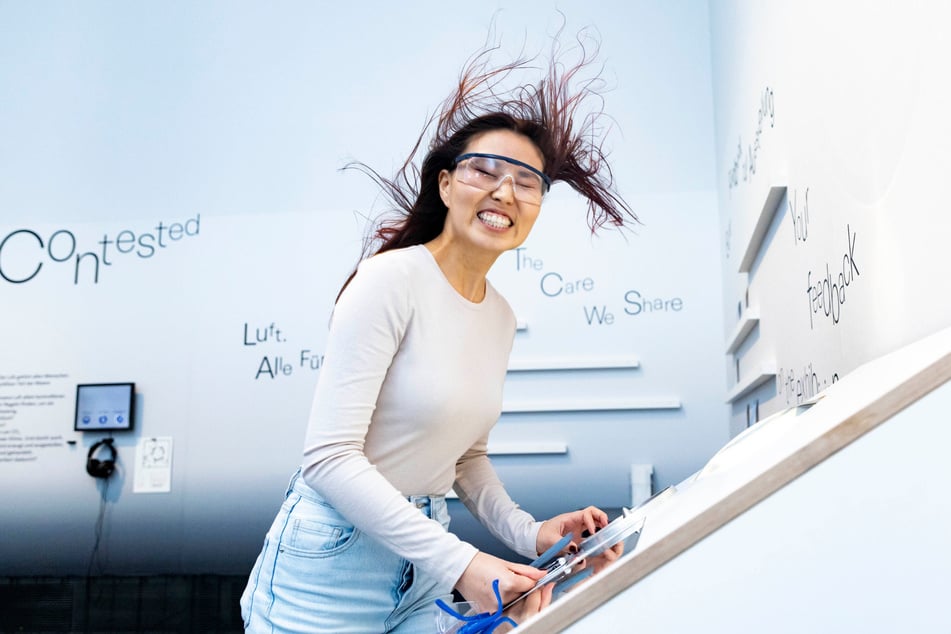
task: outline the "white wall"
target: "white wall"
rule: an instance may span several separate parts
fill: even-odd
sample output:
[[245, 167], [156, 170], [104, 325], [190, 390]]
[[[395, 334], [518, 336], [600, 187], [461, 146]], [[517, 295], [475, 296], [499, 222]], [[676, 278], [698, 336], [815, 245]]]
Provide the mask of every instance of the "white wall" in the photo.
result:
[[[944, 61], [951, 51], [941, 28], [950, 12], [945, 3], [827, 2], [711, 2], [711, 18], [720, 227], [723, 258], [725, 339], [751, 314], [759, 317], [758, 324], [727, 360], [726, 372], [735, 396], [731, 421], [733, 433], [746, 426], [748, 405], [759, 403], [760, 417], [809, 398], [858, 365], [950, 324], [951, 310], [940, 283], [951, 270], [942, 242], [951, 228], [940, 187], [951, 167], [947, 150], [951, 133], [947, 116], [951, 94]], [[765, 234], [747, 273], [738, 272], [758, 219], [764, 219]], [[772, 215], [762, 212], [770, 187], [786, 187]], [[737, 393], [761, 375], [766, 382], [741, 396]]]
[[[337, 169], [354, 157], [386, 172], [399, 164], [430, 110], [448, 93], [466, 57], [481, 45], [493, 14], [506, 49], [542, 49], [565, 12], [569, 33], [592, 24], [600, 35], [607, 82], [606, 109], [617, 121], [609, 141], [616, 179], [645, 224], [630, 235], [588, 235], [578, 199], [557, 185], [524, 251], [504, 255], [490, 274], [528, 328], [517, 334], [513, 361], [548, 364], [637, 359], [638, 368], [513, 373], [505, 391], [509, 409], [540, 402], [552, 412], [504, 414], [492, 441], [510, 448], [540, 441], [562, 443], [566, 454], [498, 457], [498, 468], [517, 500], [540, 517], [591, 503], [613, 508], [630, 503], [629, 464], [653, 463], [657, 487], [678, 481], [699, 467], [728, 437], [723, 401], [721, 279], [719, 275], [708, 17], [704, 3], [501, 3], [497, 5], [284, 3], [93, 3], [1, 5], [0, 78], [0, 241], [0, 370], [0, 554], [4, 574], [76, 574], [87, 570], [101, 496], [107, 500], [99, 569], [109, 573], [246, 572], [299, 458], [309, 403], [333, 297], [358, 256], [366, 215], [380, 209], [377, 193], [366, 179]], [[71, 431], [76, 383], [135, 380], [139, 394], [137, 430], [117, 437], [121, 470], [106, 491], [83, 471], [87, 450], [100, 435]], [[156, 436], [173, 442], [170, 493], [136, 493], [136, 445]], [[456, 526], [465, 537], [492, 549], [492, 543], [461, 516]], [[669, 309], [637, 313], [635, 292]], [[581, 292], [555, 294], [563, 281], [590, 279]], [[261, 371], [264, 358], [291, 371], [273, 378]], [[635, 400], [680, 406], [637, 411]], [[595, 411], [564, 412], [577, 404]]]

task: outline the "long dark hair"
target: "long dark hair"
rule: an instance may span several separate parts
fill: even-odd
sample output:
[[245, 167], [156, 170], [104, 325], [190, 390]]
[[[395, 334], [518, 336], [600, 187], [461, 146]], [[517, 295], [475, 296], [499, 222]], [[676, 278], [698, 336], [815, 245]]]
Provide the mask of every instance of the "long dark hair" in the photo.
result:
[[[361, 162], [348, 163], [343, 169], [358, 169], [375, 181], [390, 203], [392, 214], [379, 220], [369, 233], [364, 245], [363, 258], [390, 250], [429, 242], [443, 231], [447, 210], [439, 194], [439, 175], [443, 169], [453, 171], [455, 158], [464, 152], [473, 137], [492, 130], [510, 130], [523, 135], [533, 142], [543, 156], [543, 170], [552, 182], [563, 181], [588, 200], [588, 224], [592, 232], [607, 224], [618, 227], [638, 221], [637, 216], [616, 191], [612, 172], [602, 148], [605, 133], [601, 78], [598, 72], [592, 77], [584, 77], [584, 72], [593, 66], [598, 52], [598, 45], [582, 32], [577, 38], [577, 46], [563, 52], [556, 34], [544, 77], [536, 83], [516, 84], [514, 88], [504, 88], [521, 72], [538, 72], [533, 59], [522, 57], [497, 67], [492, 67], [491, 58], [499, 45], [486, 46], [467, 60], [454, 91], [428, 120], [407, 159], [393, 178], [387, 178]], [[413, 162], [431, 127], [432, 135], [421, 169]], [[565, 63], [565, 54], [575, 54], [577, 58], [573, 63]], [[354, 276], [354, 270], [341, 288], [341, 294]]]

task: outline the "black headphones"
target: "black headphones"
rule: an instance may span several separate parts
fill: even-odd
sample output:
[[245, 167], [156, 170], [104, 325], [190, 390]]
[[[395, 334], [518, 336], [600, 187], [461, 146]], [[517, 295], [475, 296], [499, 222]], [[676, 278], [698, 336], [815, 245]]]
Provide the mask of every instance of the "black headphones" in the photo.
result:
[[[89, 450], [87, 458], [86, 469], [87, 473], [96, 478], [108, 478], [114, 473], [116, 466], [117, 452], [113, 444], [113, 438], [106, 438], [93, 444]], [[107, 447], [111, 457], [108, 459], [100, 460], [93, 457], [97, 450], [103, 446]]]

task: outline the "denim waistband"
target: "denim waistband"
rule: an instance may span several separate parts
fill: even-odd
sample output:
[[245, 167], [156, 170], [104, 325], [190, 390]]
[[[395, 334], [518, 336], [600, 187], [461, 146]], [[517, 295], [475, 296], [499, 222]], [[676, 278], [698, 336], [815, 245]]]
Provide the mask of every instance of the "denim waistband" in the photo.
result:
[[[321, 503], [327, 505], [331, 504], [327, 500], [305, 482], [302, 476], [302, 470], [298, 469], [292, 477], [288, 485], [287, 494], [294, 492], [304, 498], [316, 503]], [[432, 517], [432, 508], [445, 508], [445, 495], [412, 495], [405, 497], [409, 502], [422, 511], [428, 516]]]

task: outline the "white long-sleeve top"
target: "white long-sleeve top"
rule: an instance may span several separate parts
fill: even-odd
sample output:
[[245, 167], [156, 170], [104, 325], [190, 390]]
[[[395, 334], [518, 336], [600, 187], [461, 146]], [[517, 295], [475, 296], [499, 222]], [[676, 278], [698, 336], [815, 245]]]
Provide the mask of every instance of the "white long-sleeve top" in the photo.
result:
[[487, 438], [501, 411], [503, 384], [515, 331], [515, 317], [509, 305], [487, 280], [485, 299], [479, 303], [468, 302], [451, 286], [427, 247], [421, 245], [380, 253], [364, 261], [336, 304], [308, 426], [303, 463], [303, 479], [356, 527], [452, 587], [478, 551], [420, 513], [406, 498], [412, 495], [443, 495], [452, 487], [473, 515], [507, 546], [525, 557], [534, 558], [539, 523], [510, 499], [487, 457]]

